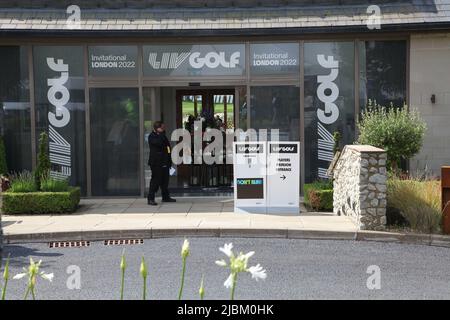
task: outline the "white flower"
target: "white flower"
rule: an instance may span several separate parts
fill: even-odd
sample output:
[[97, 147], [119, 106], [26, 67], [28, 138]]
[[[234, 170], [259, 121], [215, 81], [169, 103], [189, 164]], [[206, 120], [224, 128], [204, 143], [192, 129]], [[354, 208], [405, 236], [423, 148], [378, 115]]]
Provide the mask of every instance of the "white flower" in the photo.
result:
[[257, 282], [260, 279], [266, 279], [267, 276], [265, 268], [264, 270], [260, 264], [255, 265], [257, 266], [253, 266], [247, 269], [248, 272], [251, 273], [253, 280], [254, 278]]
[[216, 264], [220, 266], [225, 267], [227, 266], [227, 263], [222, 259], [223, 260], [219, 260], [215, 261]]
[[43, 272], [41, 272], [40, 275], [42, 278], [51, 282], [52, 282], [53, 278], [54, 278], [54, 274], [53, 273], [47, 274]]
[[34, 261], [30, 256], [30, 264], [27, 268], [23, 268], [24, 272], [25, 273], [21, 273], [14, 276], [13, 279], [19, 280], [27, 276], [31, 279], [35, 279], [36, 276], [40, 276], [42, 278], [51, 282], [53, 281], [54, 275], [53, 273], [48, 274], [43, 271], [40, 271], [40, 266], [43, 260], [39, 260], [36, 264]]
[[224, 247], [219, 248], [219, 250], [229, 257], [230, 259], [233, 255], [232, 251], [233, 247], [233, 244], [231, 243], [227, 244], [225, 244]]
[[27, 275], [27, 273], [21, 273], [16, 275], [12, 278], [14, 279], [18, 280], [16, 279], [21, 279]]
[[189, 241], [186, 239], [185, 239], [182, 246], [181, 255], [184, 259], [185, 258], [189, 255]]
[[247, 254], [243, 255], [246, 260], [247, 258], [247, 260], [255, 254], [255, 252], [253, 251], [249, 252]]
[[230, 274], [224, 283], [224, 285], [227, 289], [231, 288], [231, 299], [234, 300], [234, 295], [236, 284], [236, 280], [239, 273], [246, 272], [250, 273], [253, 279], [257, 281], [260, 279], [266, 279], [267, 275], [266, 270], [259, 264], [251, 267], [247, 267], [248, 261], [255, 253], [253, 250], [245, 254], [241, 252], [235, 256], [232, 250], [233, 248], [233, 243], [228, 243], [218, 249], [222, 252], [229, 258], [229, 264], [223, 259], [215, 261], [218, 266], [225, 267], [229, 268]]
[[232, 277], [231, 273], [224, 283], [224, 286], [227, 288], [231, 288], [233, 284], [233, 275]]

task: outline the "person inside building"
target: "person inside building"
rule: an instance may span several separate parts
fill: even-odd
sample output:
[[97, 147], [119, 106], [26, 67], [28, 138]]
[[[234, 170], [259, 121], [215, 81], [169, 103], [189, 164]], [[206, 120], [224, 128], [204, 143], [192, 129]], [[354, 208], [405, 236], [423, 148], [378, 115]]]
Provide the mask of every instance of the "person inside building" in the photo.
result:
[[224, 124], [223, 125], [223, 121], [218, 114], [217, 116], [216, 114], [215, 119], [215, 128], [220, 129], [218, 130], [222, 129]]
[[156, 121], [153, 126], [153, 132], [148, 136], [148, 141], [150, 152], [148, 163], [151, 169], [151, 178], [149, 187], [148, 200], [148, 205], [158, 205], [155, 201], [155, 195], [159, 188], [161, 188], [162, 198], [162, 202], [176, 202], [176, 200], [170, 197], [168, 188], [169, 178], [169, 174], [172, 163], [171, 158], [171, 150], [169, 141], [165, 134], [165, 124], [161, 121]]
[[185, 129], [189, 131], [190, 134], [193, 134], [194, 130], [194, 125], [195, 117], [193, 115], [189, 115], [188, 118], [187, 122], [185, 122]]

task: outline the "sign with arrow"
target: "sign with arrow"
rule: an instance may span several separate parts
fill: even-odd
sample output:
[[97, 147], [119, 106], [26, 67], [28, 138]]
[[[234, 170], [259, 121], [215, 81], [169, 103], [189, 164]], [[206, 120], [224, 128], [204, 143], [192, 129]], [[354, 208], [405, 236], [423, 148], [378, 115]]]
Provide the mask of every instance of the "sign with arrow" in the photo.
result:
[[299, 155], [300, 146], [299, 142], [290, 142], [284, 141], [280, 142], [268, 142], [267, 169], [267, 213], [284, 213], [299, 214], [300, 180], [300, 153]]

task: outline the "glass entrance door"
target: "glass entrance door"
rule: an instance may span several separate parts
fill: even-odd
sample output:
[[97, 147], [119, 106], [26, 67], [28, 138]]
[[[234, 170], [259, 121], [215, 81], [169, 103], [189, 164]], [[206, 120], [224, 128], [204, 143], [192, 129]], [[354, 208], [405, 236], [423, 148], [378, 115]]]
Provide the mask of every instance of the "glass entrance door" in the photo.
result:
[[139, 92], [137, 88], [90, 88], [91, 158], [92, 196], [110, 196], [114, 195], [129, 196], [139, 196], [140, 190], [139, 125]]
[[[224, 139], [223, 140], [225, 148], [225, 133], [229, 130], [234, 130], [235, 126], [234, 112], [235, 90], [219, 89], [206, 90], [177, 90], [177, 128], [184, 128], [190, 132], [193, 142], [194, 132], [194, 121], [202, 121], [202, 133], [209, 129], [216, 129], [222, 131]], [[211, 164], [213, 165], [200, 164], [180, 164], [177, 169], [177, 185], [185, 188], [202, 189], [209, 188], [218, 189], [231, 187], [232, 181], [232, 165], [227, 165], [224, 157], [223, 164]], [[208, 144], [208, 142], [203, 142], [203, 150]]]
[[[144, 131], [143, 154], [143, 165], [144, 193], [147, 194], [151, 175], [151, 171], [147, 163], [149, 156], [148, 136], [152, 131], [153, 123], [158, 120], [164, 121], [166, 128], [166, 134], [170, 141], [172, 133], [175, 129], [183, 128], [190, 132], [192, 143], [194, 130], [193, 121], [204, 119], [202, 129], [216, 128], [222, 131], [225, 140], [225, 133], [247, 124], [246, 116], [234, 117], [239, 115], [238, 110], [245, 108], [246, 94], [245, 87], [238, 87], [231, 89], [202, 88], [194, 89], [185, 89], [173, 87], [144, 87], [143, 92], [143, 127]], [[203, 165], [183, 164], [175, 166], [176, 172], [169, 180], [169, 188], [172, 194], [207, 195], [230, 194], [232, 190], [232, 164], [226, 165], [224, 160], [224, 164], [210, 165]], [[177, 141], [171, 141], [173, 149]], [[203, 148], [207, 147], [205, 142]]]

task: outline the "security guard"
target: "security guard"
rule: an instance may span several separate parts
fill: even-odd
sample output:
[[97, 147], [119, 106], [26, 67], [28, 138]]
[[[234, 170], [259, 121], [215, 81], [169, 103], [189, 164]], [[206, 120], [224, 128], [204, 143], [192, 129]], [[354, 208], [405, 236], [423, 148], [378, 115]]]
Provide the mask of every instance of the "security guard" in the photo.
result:
[[171, 151], [170, 144], [165, 134], [165, 124], [161, 121], [156, 121], [153, 126], [153, 132], [148, 136], [148, 141], [150, 152], [148, 163], [151, 169], [151, 178], [149, 187], [148, 200], [148, 205], [158, 205], [155, 201], [155, 194], [161, 187], [162, 199], [163, 202], [176, 202], [176, 200], [170, 197], [168, 188], [169, 178], [169, 171], [172, 163], [171, 160]]

